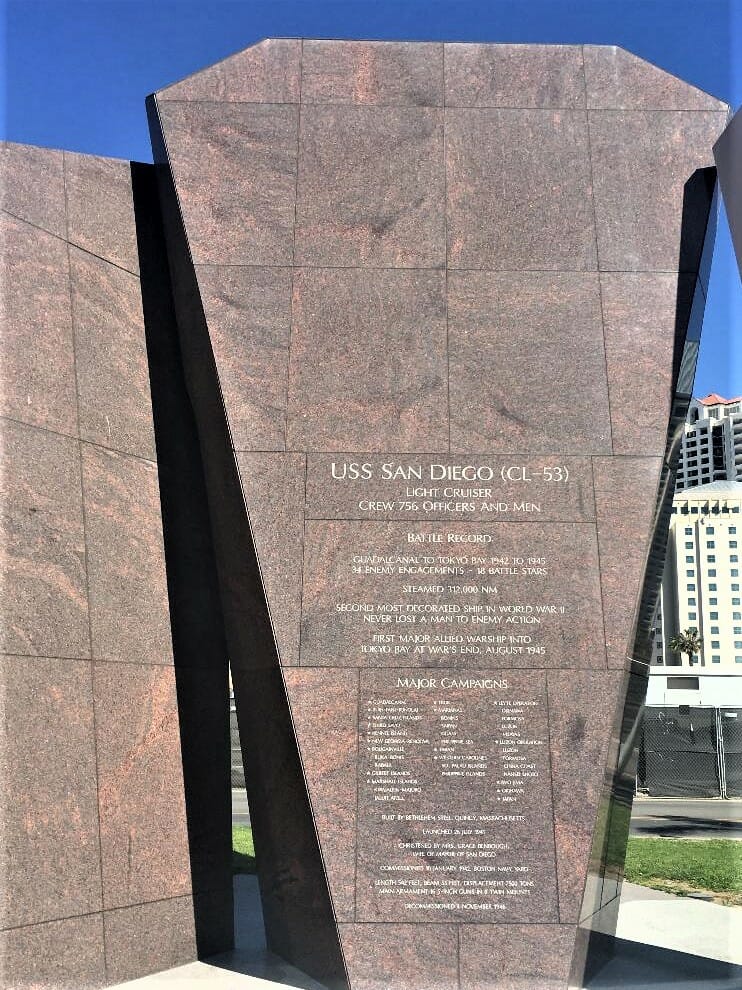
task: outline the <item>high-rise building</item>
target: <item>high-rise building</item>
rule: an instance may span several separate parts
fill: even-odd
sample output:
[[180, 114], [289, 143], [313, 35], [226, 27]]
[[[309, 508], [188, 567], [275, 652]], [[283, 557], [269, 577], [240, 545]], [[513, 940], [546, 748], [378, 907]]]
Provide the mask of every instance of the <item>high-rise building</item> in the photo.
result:
[[742, 481], [742, 397], [726, 399], [714, 393], [704, 398], [692, 399], [685, 426], [677, 469], [677, 487], [678, 491], [718, 481]]
[[[742, 481], [715, 481], [676, 492], [674, 496], [662, 586], [653, 625], [652, 665], [654, 674], [661, 675], [667, 667], [666, 684], [662, 685], [654, 678], [650, 702], [671, 704], [679, 701], [713, 703], [727, 701], [730, 686], [706, 680], [706, 675], [739, 676], [742, 672], [742, 530]], [[673, 637], [688, 629], [696, 629], [703, 642], [694, 656], [674, 653], [669, 646]], [[705, 692], [706, 697], [687, 696], [686, 690]]]

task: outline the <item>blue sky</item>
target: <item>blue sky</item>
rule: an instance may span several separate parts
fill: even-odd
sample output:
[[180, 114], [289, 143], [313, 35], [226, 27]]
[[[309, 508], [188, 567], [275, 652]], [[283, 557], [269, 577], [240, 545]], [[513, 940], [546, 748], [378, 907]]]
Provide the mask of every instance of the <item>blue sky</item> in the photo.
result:
[[[737, 107], [742, 103], [742, 0], [210, 0], [5, 0], [0, 39], [5, 98], [0, 106], [2, 136], [11, 140], [150, 162], [151, 157], [143, 103], [145, 95], [267, 36], [619, 44]], [[727, 395], [742, 395], [742, 290], [726, 222], [722, 213], [715, 252], [695, 391], [699, 396], [714, 390]]]

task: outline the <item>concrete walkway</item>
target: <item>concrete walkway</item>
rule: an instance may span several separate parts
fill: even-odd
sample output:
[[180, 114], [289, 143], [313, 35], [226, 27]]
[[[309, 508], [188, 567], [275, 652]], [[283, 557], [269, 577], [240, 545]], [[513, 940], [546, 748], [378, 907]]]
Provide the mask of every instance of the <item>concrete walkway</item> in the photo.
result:
[[630, 883], [623, 883], [616, 936], [629, 941], [644, 943], [688, 954], [742, 965], [742, 907], [731, 908], [689, 897], [680, 897]]
[[[593, 978], [584, 990], [654, 990], [659, 986], [697, 990], [742, 990], [742, 946], [742, 908], [728, 908], [695, 899], [666, 894], [626, 882], [623, 887], [617, 930], [619, 941], [615, 958]], [[288, 987], [300, 990], [326, 990], [321, 985], [266, 951], [255, 877], [240, 876], [235, 879], [236, 931], [240, 933], [238, 948], [232, 952], [118, 985], [117, 990], [259, 990], [277, 990]]]

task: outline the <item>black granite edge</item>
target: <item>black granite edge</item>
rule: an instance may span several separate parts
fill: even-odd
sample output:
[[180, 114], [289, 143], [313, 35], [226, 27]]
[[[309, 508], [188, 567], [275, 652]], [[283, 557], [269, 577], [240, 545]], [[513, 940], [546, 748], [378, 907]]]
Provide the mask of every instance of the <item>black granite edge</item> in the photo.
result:
[[[155, 166], [132, 163], [131, 172], [157, 462], [163, 537], [177, 699], [192, 891], [194, 898], [211, 885], [231, 888], [231, 801], [228, 665], [202, 464], [194, 418], [187, 395], [181, 363]], [[220, 918], [216, 937], [213, 919], [193, 900], [198, 955], [231, 949], [234, 944], [233, 919], [231, 912]]]
[[[149, 97], [147, 105], [186, 388], [193, 407], [200, 446], [227, 645], [232, 671], [236, 706], [256, 850], [257, 871], [269, 949], [336, 990], [348, 990], [348, 979], [320, 846], [269, 615], [211, 343], [168, 158], [155, 97]], [[249, 645], [245, 642], [242, 616], [252, 615]]]
[[[696, 274], [689, 286], [688, 279], [678, 278], [672, 378], [673, 399], [649, 539], [646, 550], [641, 593], [636, 606], [631, 637], [632, 647], [626, 664], [617, 758], [601, 800], [608, 803], [603, 837], [596, 836], [604, 885], [609, 854], [615, 865], [623, 864], [627, 845], [640, 738], [651, 658], [651, 621], [659, 592], [664, 566], [681, 436], [691, 398], [705, 298], [700, 269], [705, 258], [710, 262], [708, 245], [715, 237], [716, 172], [714, 168], [698, 169], [685, 184], [679, 253], [682, 267], [684, 258], [695, 265]], [[584, 919], [584, 933], [573, 958], [573, 977], [583, 964], [583, 974], [594, 974], [610, 958], [615, 948], [615, 937], [590, 930], [590, 921], [620, 893], [623, 876], [623, 869], [611, 881], [616, 883], [617, 895], [604, 900], [602, 892], [597, 909]], [[698, 221], [699, 210], [704, 221], [700, 239]], [[579, 959], [584, 950], [584, 965]]]

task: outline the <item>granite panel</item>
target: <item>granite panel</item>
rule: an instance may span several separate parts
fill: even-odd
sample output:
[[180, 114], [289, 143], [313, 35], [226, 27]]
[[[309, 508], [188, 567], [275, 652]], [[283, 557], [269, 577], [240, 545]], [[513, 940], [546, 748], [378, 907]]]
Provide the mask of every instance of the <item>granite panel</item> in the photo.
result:
[[0, 170], [2, 174], [0, 206], [5, 211], [61, 238], [66, 237], [66, 224], [63, 152], [51, 149], [7, 142], [1, 142]]
[[445, 263], [445, 199], [443, 121], [442, 110], [421, 108], [365, 107], [303, 107], [301, 118], [299, 178], [297, 192], [295, 259], [297, 264], [372, 267], [443, 267]]
[[98, 663], [94, 664], [94, 689], [98, 767], [98, 794], [102, 867], [103, 899], [105, 910], [189, 893], [191, 879], [185, 819], [178, 713], [173, 668], [154, 665]]
[[151, 403], [147, 354], [139, 279], [128, 272], [73, 247], [70, 251], [70, 262], [81, 438], [109, 448], [155, 460], [156, 456]]
[[482, 520], [526, 518], [536, 513], [541, 521], [590, 521], [595, 519], [590, 458], [562, 457], [509, 457], [484, 455], [474, 464], [461, 465], [461, 457], [420, 455], [406, 458], [375, 455], [354, 458], [339, 454], [312, 454], [308, 456], [306, 511], [307, 518], [329, 519], [434, 520], [441, 521], [463, 517], [475, 522]]
[[95, 990], [106, 985], [103, 926], [103, 914], [97, 913], [79, 917], [70, 918], [0, 932], [0, 955], [3, 985], [8, 990]]
[[597, 264], [594, 230], [587, 124], [582, 110], [450, 109], [446, 111], [446, 144], [448, 264], [450, 268], [509, 270], [594, 270]]
[[[695, 280], [692, 276], [648, 273], [613, 273], [601, 275], [601, 286], [613, 445], [614, 452], [619, 455], [664, 455], [668, 425], [673, 403], [673, 368], [675, 356], [682, 343], [687, 325]], [[641, 395], [641, 414], [637, 415], [637, 395]]]
[[0, 927], [25, 925], [101, 910], [100, 870], [95, 753], [90, 662], [5, 656], [0, 659], [0, 736], [0, 776], [3, 781], [3, 842], [0, 857]]
[[351, 522], [332, 521], [306, 523], [304, 564], [301, 663], [310, 666], [394, 667], [400, 665], [438, 667], [568, 667], [603, 668], [605, 664], [595, 528], [588, 524], [480, 523], [473, 534], [470, 524]]
[[291, 710], [292, 720], [308, 785], [311, 803], [333, 904], [335, 918], [339, 921], [353, 921], [355, 907], [356, 803], [356, 770], [358, 701], [357, 674], [352, 671], [307, 670], [291, 669], [283, 672]]
[[598, 277], [591, 273], [467, 273], [450, 273], [448, 307], [451, 421], [451, 445], [453, 450], [500, 450], [571, 454], [611, 452], [610, 424]]
[[556, 839], [560, 921], [576, 923], [579, 919], [598, 807], [606, 786], [605, 769], [623, 690], [623, 675], [619, 673], [596, 674], [577, 671], [548, 671], [547, 678], [555, 835]]
[[445, 88], [446, 106], [480, 107], [551, 108], [573, 109], [585, 107], [585, 89], [581, 46], [574, 45], [502, 44], [467, 44], [445, 44]]
[[460, 951], [461, 957], [460, 990], [566, 990], [576, 927], [569, 925], [514, 925], [502, 926], [481, 925], [477, 926], [460, 926]]
[[584, 45], [584, 60], [587, 103], [588, 108], [623, 110], [726, 111], [728, 107], [723, 102], [624, 49], [614, 46]]
[[104, 912], [107, 977], [109, 982], [116, 983], [137, 978], [158, 971], [182, 965], [197, 959], [193, 923], [193, 902], [191, 897], [178, 897]]
[[428, 990], [458, 990], [458, 943], [456, 925], [355, 924], [340, 924], [339, 928], [346, 963], [350, 976], [353, 990]]
[[432, 43], [305, 40], [303, 44], [301, 92], [302, 104], [337, 104], [423, 106], [443, 106], [443, 45]]
[[616, 457], [612, 458], [594, 458], [593, 463], [601, 568], [601, 580], [608, 668], [623, 668], [633, 646], [634, 615], [639, 602], [646, 556], [648, 551], [655, 511], [656, 496], [662, 462], [661, 457]]
[[172, 651], [156, 464], [91, 446], [83, 445], [83, 475], [88, 555], [88, 569], [93, 657], [97, 659], [172, 664]]
[[85, 553], [78, 441], [7, 420], [3, 423], [2, 468], [2, 568], [4, 577], [3, 620], [0, 624], [0, 649], [9, 653], [67, 657], [88, 657], [90, 652], [85, 572]]
[[77, 410], [75, 388], [74, 353], [68, 277], [68, 251], [64, 242], [26, 223], [2, 214], [0, 218], [0, 239], [2, 243], [2, 271], [3, 291], [0, 303], [4, 329], [1, 347], [0, 378], [0, 414], [73, 436], [77, 434]]
[[[252, 105], [244, 103], [184, 103], [158, 101], [158, 110], [194, 264], [249, 265], [265, 266], [291, 264], [293, 256], [298, 121], [298, 107], [285, 105]], [[213, 180], [205, 185], [203, 175], [210, 175]]]
[[69, 242], [135, 274], [139, 273], [139, 262], [132, 190], [131, 165], [128, 161], [65, 152], [65, 184], [66, 188]]
[[287, 445], [291, 448], [325, 450], [446, 450], [448, 445], [445, 276], [437, 272], [323, 270], [298, 270], [294, 276], [293, 322], [289, 375]]
[[305, 456], [300, 454], [258, 454], [238, 453], [237, 461], [255, 547], [261, 567], [261, 575], [280, 659], [284, 666], [298, 663], [301, 602], [301, 561], [303, 557], [303, 513], [305, 482]]
[[549, 762], [546, 690], [544, 672], [480, 671], [469, 666], [463, 679], [455, 670], [405, 670], [362, 672], [359, 717], [357, 920], [386, 921], [556, 922], [558, 918], [555, 854]]
[[[695, 271], [698, 265], [708, 212], [708, 203], [692, 202], [684, 205], [685, 186], [695, 171], [713, 164], [712, 145], [724, 127], [726, 115], [720, 112], [606, 111], [589, 111], [589, 124], [599, 262], [603, 271]], [[681, 256], [681, 221], [684, 235], [692, 240], [693, 250]]]
[[298, 39], [266, 39], [192, 75], [158, 92], [159, 99], [183, 101], [204, 101], [256, 103], [299, 103], [302, 41]]
[[286, 268], [238, 268], [200, 267], [197, 273], [200, 292], [233, 444], [236, 450], [281, 450], [285, 448], [286, 399], [291, 318], [291, 270]]

